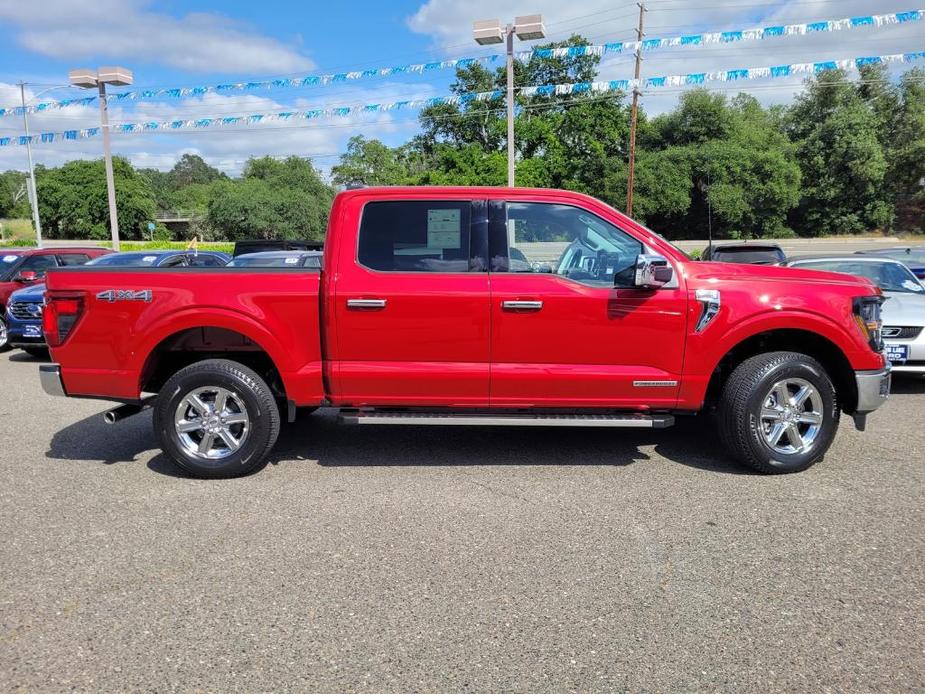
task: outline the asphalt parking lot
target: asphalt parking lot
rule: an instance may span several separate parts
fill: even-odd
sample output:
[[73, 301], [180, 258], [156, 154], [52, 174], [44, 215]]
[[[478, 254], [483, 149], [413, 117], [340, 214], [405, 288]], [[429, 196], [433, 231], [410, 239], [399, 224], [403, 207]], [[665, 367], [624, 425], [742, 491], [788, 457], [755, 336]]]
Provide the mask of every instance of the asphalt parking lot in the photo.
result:
[[765, 477], [749, 474], [724, 459], [704, 421], [690, 420], [666, 432], [340, 427], [322, 410], [284, 431], [272, 465], [254, 476], [229, 482], [185, 479], [155, 448], [148, 413], [109, 427], [101, 419], [106, 403], [50, 398], [40, 391], [34, 359], [14, 351], [0, 355], [0, 517], [4, 531], [0, 552], [0, 690], [5, 691], [645, 691], [908, 691], [925, 689], [925, 381], [903, 380], [863, 435], [845, 421], [827, 460], [799, 476]]

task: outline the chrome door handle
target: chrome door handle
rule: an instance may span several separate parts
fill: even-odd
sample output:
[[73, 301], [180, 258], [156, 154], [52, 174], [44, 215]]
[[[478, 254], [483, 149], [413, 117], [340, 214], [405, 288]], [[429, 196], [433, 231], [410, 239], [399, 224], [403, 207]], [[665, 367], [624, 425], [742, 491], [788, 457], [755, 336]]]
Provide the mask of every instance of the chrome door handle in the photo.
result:
[[510, 311], [537, 311], [541, 310], [543, 306], [543, 302], [538, 300], [506, 300], [502, 302], [502, 309]]
[[387, 301], [384, 299], [347, 299], [347, 309], [358, 310], [376, 310], [385, 309]]

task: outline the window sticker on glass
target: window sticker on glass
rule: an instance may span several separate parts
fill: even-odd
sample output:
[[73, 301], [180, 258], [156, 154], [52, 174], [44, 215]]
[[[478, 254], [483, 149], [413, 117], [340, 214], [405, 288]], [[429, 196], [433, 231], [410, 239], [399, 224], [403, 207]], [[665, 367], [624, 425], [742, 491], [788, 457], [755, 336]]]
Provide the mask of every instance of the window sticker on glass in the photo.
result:
[[460, 209], [456, 209], [428, 209], [427, 238], [427, 247], [433, 249], [461, 249], [461, 220]]
[[296, 264], [299, 262], [300, 258], [296, 257], [288, 257], [284, 259], [285, 264], [292, 265]]
[[141, 260], [145, 263], [153, 263], [156, 259], [157, 261], [157, 256], [144, 256]]
[[2, 258], [2, 261], [6, 263], [11, 263], [18, 259], [18, 256], [12, 255], [7, 255]]

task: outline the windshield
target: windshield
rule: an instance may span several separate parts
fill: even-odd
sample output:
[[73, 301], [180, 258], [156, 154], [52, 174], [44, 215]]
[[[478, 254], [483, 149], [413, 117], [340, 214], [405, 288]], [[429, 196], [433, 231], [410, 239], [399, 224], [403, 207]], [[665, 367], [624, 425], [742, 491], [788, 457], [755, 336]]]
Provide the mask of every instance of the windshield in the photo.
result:
[[751, 264], [770, 263], [776, 263], [784, 260], [783, 254], [774, 249], [762, 248], [723, 248], [715, 250], [711, 259], [722, 262], [730, 262]]
[[796, 263], [794, 267], [845, 273], [869, 279], [886, 292], [920, 293], [925, 292], [925, 288], [905, 266], [897, 262], [859, 262], [847, 260], [828, 260]]
[[302, 263], [302, 256], [253, 256], [243, 255], [237, 257], [227, 265], [230, 267], [301, 267]]
[[155, 254], [133, 253], [119, 253], [101, 256], [87, 263], [88, 266], [141, 267], [155, 265], [160, 256]]
[[919, 266], [925, 265], [925, 250], [912, 250], [908, 253], [901, 250], [895, 250], [895, 251], [879, 253], [877, 255], [883, 255], [903, 263]]
[[9, 253], [4, 251], [0, 251], [0, 281], [9, 281], [9, 280], [13, 273], [14, 267], [21, 257], [21, 255], [16, 253]]

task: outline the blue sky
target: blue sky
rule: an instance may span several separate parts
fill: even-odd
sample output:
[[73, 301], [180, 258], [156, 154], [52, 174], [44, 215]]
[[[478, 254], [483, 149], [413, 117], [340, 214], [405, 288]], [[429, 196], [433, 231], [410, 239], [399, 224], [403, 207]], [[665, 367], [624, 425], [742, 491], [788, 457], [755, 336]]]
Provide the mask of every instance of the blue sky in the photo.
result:
[[[551, 38], [564, 38], [575, 30], [597, 43], [632, 39], [636, 4], [622, 0], [411, 0], [291, 3], [269, 0], [262, 2], [158, 2], [143, 0], [0, 0], [0, 106], [16, 105], [19, 81], [27, 81], [30, 99], [49, 85], [65, 83], [68, 68], [120, 64], [135, 70], [136, 88], [187, 86], [398, 65], [494, 52], [474, 45], [470, 37], [472, 20], [543, 12]], [[280, 125], [230, 127], [211, 132], [117, 135], [113, 147], [138, 165], [168, 169], [180, 154], [194, 151], [228, 172], [236, 174], [249, 156], [299, 154], [312, 156], [323, 171], [330, 167], [350, 136], [361, 133], [397, 145], [417, 132], [415, 112], [394, 113]], [[446, 94], [453, 77], [451, 70], [365, 80], [342, 85], [209, 96], [197, 99], [120, 103], [111, 110], [115, 122], [244, 114], [376, 102]], [[681, 73], [925, 50], [925, 22], [907, 25], [855, 30], [814, 37], [791, 37], [731, 45], [653, 52], [645, 57], [644, 75]], [[844, 0], [706, 0], [650, 0], [646, 35], [665, 36], [915, 9], [911, 2]], [[91, 127], [99, 122], [96, 106], [69, 108], [32, 117], [33, 132]], [[35, 159], [51, 166], [73, 158], [99, 157], [100, 141], [91, 139], [34, 146]], [[789, 100], [800, 87], [800, 78], [734, 85], [768, 103]], [[643, 95], [643, 105], [650, 113], [671, 109], [681, 91], [673, 89]], [[606, 59], [600, 75], [607, 79], [631, 77], [630, 55]], [[0, 169], [25, 167], [24, 147], [0, 147]], [[19, 119], [1, 118], [0, 135], [15, 135], [23, 131]], [[38, 99], [75, 97], [74, 89], [52, 90]]]

